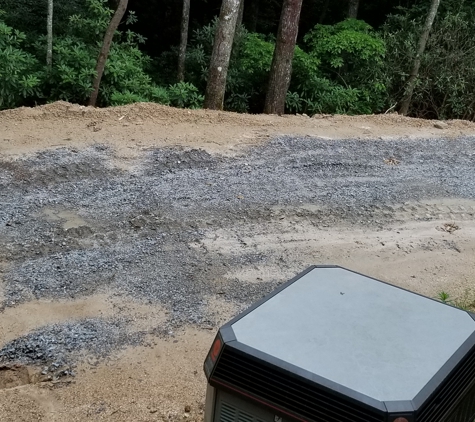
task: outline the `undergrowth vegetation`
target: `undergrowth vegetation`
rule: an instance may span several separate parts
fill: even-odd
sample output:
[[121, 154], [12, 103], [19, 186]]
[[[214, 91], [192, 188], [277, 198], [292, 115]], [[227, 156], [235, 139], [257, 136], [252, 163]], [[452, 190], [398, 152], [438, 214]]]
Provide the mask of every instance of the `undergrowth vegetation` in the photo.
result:
[[[380, 113], [393, 108], [402, 98], [425, 15], [425, 8], [418, 2], [411, 7], [397, 9], [397, 13], [388, 16], [384, 25], [376, 30], [362, 20], [348, 19], [329, 26], [318, 24], [301, 36], [294, 55], [292, 79], [286, 100], [286, 111], [293, 113], [334, 113], [357, 114]], [[0, 6], [9, 10], [0, 12], [0, 109], [62, 100], [85, 104], [91, 93], [95, 67], [103, 36], [112, 15], [107, 0], [72, 1], [59, 5], [55, 22], [52, 69], [46, 68], [46, 35], [38, 29], [40, 20], [35, 11], [38, 5], [30, 0], [24, 0], [24, 9], [11, 0], [0, 0]], [[100, 106], [120, 105], [136, 102], [154, 102], [178, 107], [195, 108], [202, 107], [217, 20], [191, 31], [187, 50], [185, 82], [176, 82], [177, 48], [172, 48], [157, 57], [149, 57], [141, 47], [145, 39], [130, 29], [137, 19], [130, 10], [126, 20], [115, 35], [102, 79], [98, 102]], [[470, 7], [447, 2], [435, 21], [426, 50], [421, 59], [421, 67], [413, 98], [411, 114], [420, 117], [443, 119], [454, 118], [475, 120], [475, 50], [473, 46], [475, 13]], [[227, 79], [225, 109], [240, 112], [262, 112], [267, 83], [275, 42], [274, 36], [247, 31], [242, 25], [236, 35]]]
[[468, 311], [475, 312], [475, 292], [472, 290], [465, 290], [463, 294], [458, 297], [454, 298], [453, 299], [452, 295], [444, 291], [439, 292], [437, 296], [438, 300], [446, 304]]

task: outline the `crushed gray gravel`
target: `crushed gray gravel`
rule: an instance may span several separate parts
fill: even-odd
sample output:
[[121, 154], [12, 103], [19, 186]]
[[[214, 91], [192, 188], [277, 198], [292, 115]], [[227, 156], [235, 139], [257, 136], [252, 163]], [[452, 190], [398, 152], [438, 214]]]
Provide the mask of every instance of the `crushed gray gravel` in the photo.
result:
[[[285, 280], [281, 279], [255, 284], [227, 280], [222, 277], [228, 269], [253, 264], [264, 264], [273, 257], [263, 254], [234, 255], [212, 254], [205, 249], [190, 247], [202, 240], [209, 229], [232, 228], [238, 231], [241, 223], [255, 222], [259, 224], [294, 215], [306, 215], [323, 227], [339, 222], [360, 225], [373, 224], [377, 226], [395, 220], [401, 204], [445, 197], [475, 199], [475, 138], [411, 140], [330, 140], [282, 137], [235, 157], [213, 156], [204, 151], [179, 148], [165, 148], [153, 150], [129, 172], [111, 166], [113, 151], [106, 146], [98, 145], [81, 151], [64, 148], [42, 152], [22, 160], [0, 162], [0, 260], [11, 264], [0, 276], [5, 280], [4, 297], [0, 310], [34, 299], [72, 298], [113, 291], [144, 302], [163, 305], [169, 312], [164, 331], [188, 324], [213, 324], [213, 318], [206, 306], [208, 296], [218, 294], [242, 307], [263, 296]], [[5, 346], [0, 352], [0, 359], [8, 361], [33, 359], [31, 354], [39, 350], [43, 357], [40, 363], [49, 365], [63, 358], [47, 354], [51, 345], [72, 343], [71, 350], [65, 347], [65, 353], [74, 353], [90, 342], [88, 336], [110, 331], [113, 335], [104, 339], [106, 352], [128, 341], [128, 337], [105, 327], [115, 322], [97, 320], [61, 326], [49, 326]], [[62, 220], [47, 218], [45, 210], [72, 210], [85, 222], [72, 227], [65, 227]], [[384, 160], [393, 156], [400, 164], [388, 165]], [[283, 260], [282, 269], [293, 265]], [[302, 206], [314, 205], [313, 212]]]
[[97, 319], [87, 319], [79, 321], [52, 325], [41, 328], [8, 343], [0, 350], [0, 364], [6, 364], [13, 362], [21, 364], [41, 366], [43, 375], [50, 375], [56, 378], [75, 375], [75, 365], [78, 355], [91, 358], [90, 363], [95, 364], [98, 358], [106, 358], [110, 352], [128, 345], [138, 345], [142, 339], [141, 333], [128, 333], [124, 321], [117, 320], [112, 321]]

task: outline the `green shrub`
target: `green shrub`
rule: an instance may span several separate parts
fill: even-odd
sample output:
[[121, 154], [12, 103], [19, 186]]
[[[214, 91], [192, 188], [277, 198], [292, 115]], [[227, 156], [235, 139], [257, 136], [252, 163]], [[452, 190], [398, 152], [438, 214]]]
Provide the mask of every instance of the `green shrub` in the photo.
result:
[[197, 88], [193, 84], [184, 82], [180, 82], [170, 86], [168, 90], [168, 96], [170, 100], [171, 105], [182, 108], [190, 108], [194, 109], [203, 107], [204, 96], [200, 94]]
[[304, 36], [305, 52], [296, 49], [295, 70], [291, 87], [292, 94], [288, 97], [287, 101], [290, 107], [309, 113], [331, 113], [366, 114], [381, 111], [387, 102], [386, 88], [382, 72], [386, 50], [384, 41], [364, 22], [353, 19], [349, 19], [334, 25], [317, 25]]
[[354, 88], [347, 88], [337, 84], [325, 78], [312, 77], [304, 88], [301, 93], [289, 91], [286, 98], [286, 106], [289, 111], [310, 114], [320, 113], [327, 114], [369, 114], [373, 111], [368, 105], [369, 102], [364, 91]]
[[225, 101], [225, 109], [238, 112], [247, 112], [250, 110], [262, 110], [266, 92], [266, 88], [273, 55], [274, 45], [266, 40], [264, 36], [254, 33], [249, 33], [243, 28], [239, 33], [233, 48], [232, 59], [228, 73], [227, 86], [227, 95]]
[[131, 92], [145, 98], [150, 101], [154, 100], [148, 95], [155, 86], [152, 82], [151, 77], [144, 71], [149, 62], [149, 58], [142, 53], [136, 46], [121, 43], [117, 43], [111, 47], [109, 55], [104, 71], [103, 78], [101, 82], [101, 94], [100, 98], [102, 103], [109, 104], [110, 100], [110, 96], [114, 91], [123, 92]]
[[267, 41], [263, 35], [255, 33], [244, 33], [242, 36], [242, 41], [240, 46], [239, 63], [242, 70], [245, 71], [248, 76], [255, 75], [261, 76], [265, 75], [270, 71], [274, 48], [274, 43]]
[[[53, 62], [51, 71], [44, 83], [48, 101], [62, 100], [77, 103], [85, 103], [88, 99], [92, 91], [92, 81], [95, 74], [95, 68], [96, 60], [94, 57], [95, 50], [78, 38], [65, 36], [61, 37], [57, 37], [53, 45]], [[38, 53], [42, 52], [45, 41], [42, 36], [36, 44]]]
[[[62, 100], [78, 103], [86, 103], [92, 91], [92, 84], [95, 73], [95, 69], [104, 33], [108, 25], [112, 12], [107, 6], [107, 0], [86, 0], [87, 13], [70, 16], [69, 28], [66, 34], [55, 37], [53, 45], [53, 67], [44, 82], [44, 90], [49, 101]], [[150, 65], [151, 59], [140, 51], [139, 46], [144, 40], [141, 36], [131, 31], [117, 31], [114, 38], [105, 67], [99, 92], [98, 104], [102, 106], [124, 104], [138, 101], [157, 102], [163, 104], [168, 104], [169, 100], [166, 88], [160, 87], [153, 83], [146, 70]], [[46, 41], [44, 36], [38, 38], [34, 45], [38, 59], [44, 57]], [[129, 11], [128, 22], [135, 22], [135, 15]]]
[[0, 109], [10, 108], [21, 105], [33, 100], [34, 97], [39, 97], [41, 94], [40, 88], [42, 76], [39, 64], [35, 57], [23, 49], [23, 44], [26, 38], [25, 34], [6, 25], [3, 19], [5, 14], [0, 11]]
[[[381, 110], [386, 103], [386, 90], [380, 74], [385, 54], [385, 43], [364, 21], [348, 20], [335, 25], [318, 25], [305, 36], [305, 48], [296, 47], [293, 63], [292, 79], [286, 103], [289, 112], [323, 113], [370, 113]], [[242, 28], [237, 34], [234, 44], [227, 77], [225, 103], [225, 109], [239, 112], [254, 111], [262, 111], [275, 44], [274, 40], [261, 34], [251, 33]], [[203, 92], [205, 88], [209, 62], [211, 57], [216, 21], [210, 24], [194, 31], [187, 51], [187, 80], [191, 82]], [[165, 55], [169, 61], [172, 55]]]
[[162, 87], [152, 87], [147, 96], [142, 96], [127, 90], [123, 92], [114, 91], [111, 95], [110, 105], [114, 106], [125, 105], [133, 103], [144, 102], [153, 102], [165, 105], [169, 105], [170, 104], [168, 93], [166, 89]]
[[140, 95], [133, 93], [129, 91], [124, 91], [126, 92], [114, 92], [111, 94], [111, 98], [110, 105], [115, 106], [125, 105], [133, 103], [143, 102], [147, 102], [149, 101], [145, 98], [140, 96]]
[[361, 80], [365, 76], [363, 72], [367, 70], [369, 66], [378, 66], [382, 65], [385, 54], [385, 46], [384, 42], [373, 30], [371, 26], [362, 21], [354, 19], [348, 19], [334, 25], [317, 25], [305, 35], [304, 40], [309, 52], [321, 60], [322, 65], [329, 71], [336, 69], [352, 79]]
[[[475, 51], [473, 47], [473, 40], [475, 36], [475, 28], [473, 24], [475, 17], [474, 11], [453, 12], [449, 10], [440, 14], [434, 24], [424, 53], [421, 58], [421, 65], [410, 108], [411, 115], [424, 118], [450, 119], [455, 118], [475, 120]], [[418, 40], [423, 23], [423, 16], [414, 18], [415, 13], [412, 9], [401, 9], [401, 13], [389, 17], [382, 31], [388, 50], [383, 73], [385, 75], [391, 103], [396, 104], [401, 101], [414, 58]]]
[[[254, 111], [262, 111], [269, 72], [272, 60], [274, 44], [260, 34], [250, 33], [242, 26], [236, 33], [228, 70], [224, 106], [226, 110], [241, 112]], [[193, 31], [187, 51], [186, 66], [186, 79], [198, 88], [200, 92], [204, 92], [206, 88], [209, 62], [210, 62], [217, 20], [213, 20], [210, 24]], [[162, 56], [162, 67], [166, 68], [175, 65], [176, 59], [174, 52], [168, 52]]]
[[147, 94], [147, 98], [153, 102], [158, 103], [164, 105], [170, 105], [170, 98], [168, 90], [166, 88], [159, 86], [152, 86], [148, 89]]

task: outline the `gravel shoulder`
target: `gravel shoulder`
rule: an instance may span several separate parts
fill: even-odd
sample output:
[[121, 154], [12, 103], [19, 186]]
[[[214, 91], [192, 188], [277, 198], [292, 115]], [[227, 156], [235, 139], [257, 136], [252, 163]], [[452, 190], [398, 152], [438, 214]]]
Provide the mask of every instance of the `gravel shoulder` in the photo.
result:
[[106, 421], [202, 420], [205, 382], [201, 366], [217, 327], [238, 312], [311, 264], [338, 264], [435, 298], [441, 290], [467, 305], [475, 301], [475, 178], [475, 125], [465, 122], [430, 122], [393, 116], [246, 116], [220, 112], [178, 110], [149, 104], [98, 110], [65, 103], [56, 103], [41, 107], [0, 112], [0, 396], [0, 421]]

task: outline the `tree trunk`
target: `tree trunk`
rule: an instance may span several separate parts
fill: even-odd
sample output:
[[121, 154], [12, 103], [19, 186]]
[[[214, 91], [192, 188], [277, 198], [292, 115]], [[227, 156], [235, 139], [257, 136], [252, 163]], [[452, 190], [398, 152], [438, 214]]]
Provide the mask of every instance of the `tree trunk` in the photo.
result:
[[188, 37], [189, 22], [190, 12], [190, 0], [183, 0], [183, 5], [181, 27], [181, 35], [179, 51], [178, 68], [178, 81], [180, 82], [184, 80], [185, 66], [186, 52]]
[[183, 11], [181, 17], [181, 30], [180, 45], [180, 49], [178, 53], [178, 82], [182, 82], [185, 78], [185, 70], [186, 50], [186, 46], [188, 43], [188, 28], [190, 20], [190, 0], [183, 0]]
[[244, 5], [244, 1], [246, 0], [240, 0], [240, 5], [238, 14], [236, 22], [236, 31], [239, 31], [243, 21]]
[[209, 71], [204, 103], [204, 108], [219, 110], [223, 110], [223, 105], [225, 92], [226, 80], [229, 63], [240, 5], [240, 0], [223, 0], [214, 42]]
[[268, 114], [278, 114], [280, 115], [284, 113], [286, 95], [290, 82], [292, 70], [292, 64], [298, 31], [298, 27], [302, 3], [302, 0], [284, 0], [278, 30], [275, 48], [270, 72], [269, 83], [266, 98], [264, 112]]
[[120, 0], [117, 8], [110, 22], [105, 34], [102, 47], [97, 61], [96, 70], [96, 75], [93, 82], [93, 90], [89, 102], [89, 106], [95, 106], [97, 99], [101, 80], [114, 34], [118, 27], [122, 18], [124, 15], [127, 8], [128, 0]]
[[322, 10], [319, 17], [318, 22], [319, 24], [323, 24], [324, 21], [329, 7], [329, 0], [325, 0], [323, 5]]
[[360, 0], [349, 0], [348, 9], [348, 18], [357, 19], [358, 12]]
[[416, 54], [411, 72], [408, 79], [405, 93], [399, 113], [406, 116], [408, 113], [413, 93], [418, 75], [421, 62], [421, 56], [423, 55], [432, 26], [435, 19], [440, 2], [440, 0], [432, 0], [432, 2], [423, 30], [418, 43]]
[[249, 21], [247, 27], [247, 29], [251, 32], [256, 32], [259, 13], [259, 6], [260, 0], [251, 0], [249, 6], [249, 11], [247, 15], [249, 16]]
[[47, 49], [46, 62], [48, 71], [50, 71], [52, 66], [52, 59], [53, 37], [53, 0], [48, 0], [47, 19]]

